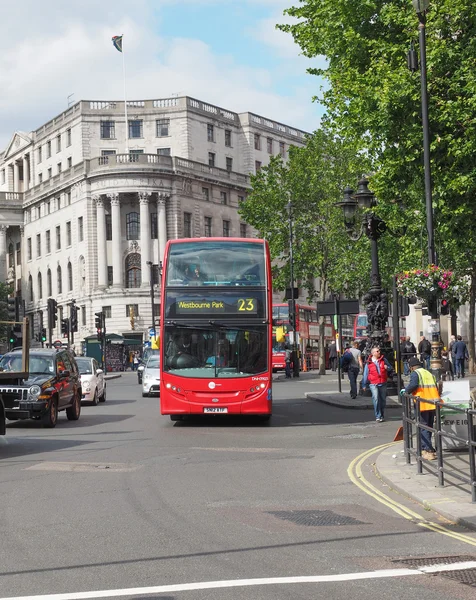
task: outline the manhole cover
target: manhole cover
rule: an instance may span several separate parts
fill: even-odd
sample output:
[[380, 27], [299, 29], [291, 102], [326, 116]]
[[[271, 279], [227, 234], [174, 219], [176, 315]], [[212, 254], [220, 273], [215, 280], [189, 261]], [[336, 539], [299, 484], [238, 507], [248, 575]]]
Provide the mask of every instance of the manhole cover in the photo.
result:
[[394, 560], [391, 562], [402, 564], [413, 567], [426, 566], [436, 565], [437, 564], [442, 565], [449, 564], [453, 564], [461, 562], [466, 562], [475, 560], [475, 557], [470, 555], [454, 555], [452, 556], [419, 557], [408, 558], [399, 560]]
[[361, 525], [365, 523], [363, 522], [348, 516], [337, 514], [329, 510], [297, 510], [293, 511], [268, 511], [268, 513], [280, 519], [292, 522], [298, 525], [308, 526], [312, 527], [327, 526]]

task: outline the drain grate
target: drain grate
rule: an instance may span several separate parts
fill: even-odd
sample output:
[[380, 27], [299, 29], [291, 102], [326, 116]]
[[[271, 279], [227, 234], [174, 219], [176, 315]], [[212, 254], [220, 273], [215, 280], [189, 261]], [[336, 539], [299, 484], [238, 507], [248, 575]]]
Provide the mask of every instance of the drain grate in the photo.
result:
[[337, 514], [329, 510], [295, 510], [293, 511], [268, 511], [268, 513], [280, 519], [288, 521], [298, 525], [313, 527], [326, 526], [360, 525], [365, 523], [352, 517]]
[[419, 557], [409, 558], [391, 561], [394, 563], [403, 564], [412, 567], [426, 566], [430, 566], [438, 564], [456, 564], [454, 563], [473, 561], [475, 560], [475, 556], [469, 555], [454, 555], [450, 556]]
[[476, 569], [467, 569], [469, 570], [454, 571], [441, 573], [442, 576], [458, 581], [463, 584], [476, 588]]

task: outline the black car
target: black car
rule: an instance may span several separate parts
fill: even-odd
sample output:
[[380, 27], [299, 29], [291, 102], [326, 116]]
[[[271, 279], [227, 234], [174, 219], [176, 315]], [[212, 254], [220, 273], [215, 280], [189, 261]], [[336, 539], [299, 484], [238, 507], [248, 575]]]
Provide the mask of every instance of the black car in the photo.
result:
[[0, 381], [0, 393], [3, 399], [6, 417], [10, 420], [31, 419], [39, 420], [46, 427], [52, 428], [56, 426], [59, 411], [65, 410], [68, 420], [75, 420], [79, 419], [81, 408], [81, 381], [76, 362], [71, 352], [64, 349], [31, 349], [30, 354], [28, 379], [18, 381], [14, 384], [6, 383], [3, 379], [8, 372], [12, 372], [12, 382], [15, 378], [15, 372], [21, 371], [22, 365], [22, 350], [15, 350], [4, 355], [0, 361], [0, 370], [2, 374]]

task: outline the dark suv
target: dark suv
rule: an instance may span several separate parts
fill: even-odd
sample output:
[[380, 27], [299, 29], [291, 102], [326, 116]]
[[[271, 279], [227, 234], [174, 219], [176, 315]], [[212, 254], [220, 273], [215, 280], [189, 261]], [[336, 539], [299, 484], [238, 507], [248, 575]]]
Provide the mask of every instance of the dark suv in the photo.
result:
[[[29, 363], [29, 376], [27, 380], [21, 380], [15, 384], [5, 384], [0, 378], [0, 393], [3, 399], [6, 417], [10, 420], [29, 419], [39, 420], [46, 427], [52, 428], [56, 426], [59, 411], [66, 410], [67, 420], [75, 420], [79, 419], [81, 408], [81, 384], [80, 377], [75, 359], [69, 350], [41, 349], [31, 349]], [[0, 360], [0, 371], [6, 374], [11, 371], [13, 379], [15, 372], [21, 371], [22, 350], [15, 350], [4, 355]]]

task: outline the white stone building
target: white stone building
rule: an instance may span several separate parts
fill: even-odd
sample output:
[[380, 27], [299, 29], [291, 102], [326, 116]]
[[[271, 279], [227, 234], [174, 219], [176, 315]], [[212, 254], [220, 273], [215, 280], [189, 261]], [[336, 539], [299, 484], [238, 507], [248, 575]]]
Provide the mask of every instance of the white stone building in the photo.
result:
[[[25, 312], [33, 320], [32, 337], [47, 325], [47, 298], [56, 298], [59, 307], [58, 324], [52, 339], [60, 338], [60, 320], [70, 315], [66, 307], [73, 298], [80, 309], [75, 343], [95, 333], [94, 312], [105, 311], [107, 330], [130, 338], [145, 338], [152, 319], [150, 277], [155, 282], [156, 315], [159, 303], [159, 269], [167, 239], [206, 236], [252, 236], [254, 231], [238, 217], [237, 208], [250, 189], [249, 173], [267, 164], [272, 154], [286, 155], [290, 145], [304, 145], [305, 132], [250, 113], [239, 114], [187, 97], [165, 99], [127, 102], [128, 124], [126, 133], [124, 102], [81, 101], [29, 134], [16, 132], [7, 148], [0, 156], [0, 281], [11, 281], [24, 302]], [[135, 318], [131, 324], [131, 307]]]

